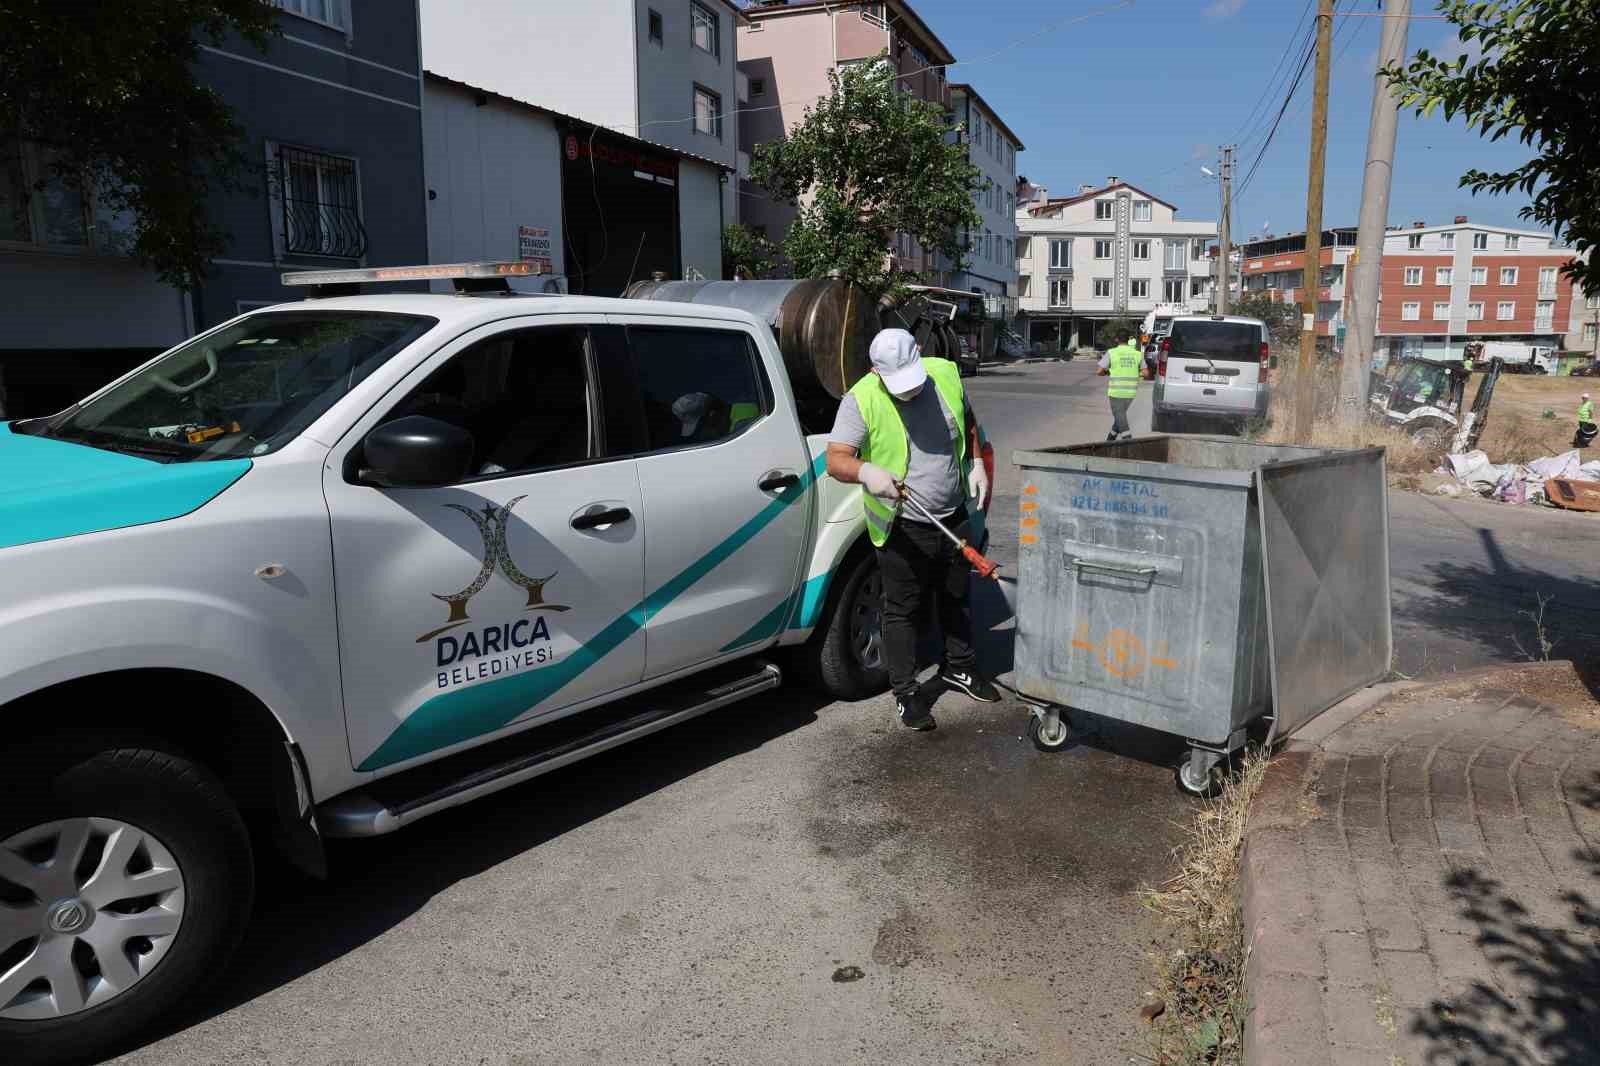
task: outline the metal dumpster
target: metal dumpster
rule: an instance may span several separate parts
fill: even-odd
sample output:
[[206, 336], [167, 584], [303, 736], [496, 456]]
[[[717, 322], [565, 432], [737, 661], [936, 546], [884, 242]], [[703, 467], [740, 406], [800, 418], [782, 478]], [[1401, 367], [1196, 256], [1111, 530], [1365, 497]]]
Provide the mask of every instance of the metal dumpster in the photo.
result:
[[1391, 663], [1388, 509], [1383, 449], [1338, 450], [1255, 443], [1235, 438], [1156, 435], [1129, 440], [1013, 453], [1022, 477], [1014, 687], [1035, 708], [1029, 734], [1043, 751], [1061, 748], [1070, 738], [1063, 711], [1073, 708], [1182, 736], [1190, 747], [1177, 769], [1179, 787], [1200, 795], [1216, 790], [1218, 762], [1245, 743], [1247, 727], [1268, 722], [1268, 741], [1288, 735], [1347, 694], [1386, 675]]

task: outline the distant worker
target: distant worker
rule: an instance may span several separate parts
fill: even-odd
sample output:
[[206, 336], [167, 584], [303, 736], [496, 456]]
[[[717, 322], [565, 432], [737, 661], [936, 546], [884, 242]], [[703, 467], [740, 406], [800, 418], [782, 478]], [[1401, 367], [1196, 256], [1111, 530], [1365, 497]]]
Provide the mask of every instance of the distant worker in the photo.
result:
[[1585, 448], [1593, 442], [1600, 428], [1595, 424], [1593, 406], [1589, 393], [1583, 393], [1577, 414], [1578, 426], [1573, 443], [1574, 448]]
[[902, 329], [882, 329], [870, 345], [871, 371], [860, 379], [841, 402], [827, 448], [827, 471], [836, 481], [862, 484], [867, 531], [877, 553], [882, 589], [882, 649], [901, 724], [920, 731], [936, 728], [929, 703], [916, 679], [918, 624], [926, 596], [934, 599], [944, 638], [944, 655], [937, 682], [982, 702], [999, 702], [998, 690], [978, 673], [968, 594], [970, 567], [943, 533], [911, 512], [897, 514], [902, 485], [959, 537], [970, 538], [968, 507], [982, 508], [991, 491], [985, 466], [969, 444], [976, 436], [977, 420], [963, 389], [958, 366], [942, 358], [923, 358], [913, 335]]
[[1137, 383], [1140, 378], [1148, 376], [1143, 355], [1137, 346], [1136, 338], [1130, 335], [1124, 343], [1107, 351], [1098, 362], [1098, 375], [1109, 377], [1107, 392], [1113, 421], [1111, 430], [1105, 440], [1131, 439], [1132, 435], [1126, 414], [1137, 394]]

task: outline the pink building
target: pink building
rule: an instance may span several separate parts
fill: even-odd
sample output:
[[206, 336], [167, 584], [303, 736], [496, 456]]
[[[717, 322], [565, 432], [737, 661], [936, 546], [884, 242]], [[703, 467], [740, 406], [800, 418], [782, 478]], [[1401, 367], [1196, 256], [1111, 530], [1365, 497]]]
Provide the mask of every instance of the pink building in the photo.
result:
[[[951, 95], [943, 68], [956, 58], [904, 0], [850, 3], [836, 0], [771, 0], [748, 7], [738, 30], [739, 71], [747, 80], [747, 97], [740, 102], [739, 147], [742, 153], [752, 153], [757, 145], [783, 137], [800, 123], [807, 108], [830, 91], [828, 71], [851, 63], [868, 62], [886, 53], [900, 74], [901, 89], [948, 109]], [[795, 214], [791, 206], [771, 200], [764, 190], [742, 179], [740, 219], [779, 242]], [[901, 236], [892, 250], [904, 268], [919, 271], [936, 269], [935, 254]]]

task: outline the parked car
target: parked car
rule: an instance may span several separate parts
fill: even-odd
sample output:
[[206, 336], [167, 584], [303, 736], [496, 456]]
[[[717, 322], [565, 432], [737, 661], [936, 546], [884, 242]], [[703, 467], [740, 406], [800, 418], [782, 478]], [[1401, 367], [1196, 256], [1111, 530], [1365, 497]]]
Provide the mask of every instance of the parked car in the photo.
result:
[[1268, 369], [1274, 365], [1267, 325], [1261, 319], [1219, 315], [1182, 315], [1173, 318], [1170, 333], [1162, 338], [1158, 347], [1151, 430], [1161, 433], [1220, 423], [1237, 432], [1249, 418], [1265, 418], [1269, 399]]
[[[204, 992], [245, 931], [259, 857], [275, 851], [315, 877], [324, 875], [323, 838], [374, 836], [777, 686], [792, 666], [833, 698], [860, 698], [887, 687], [878, 628], [879, 580], [857, 488], [825, 477], [825, 436], [804, 432], [790, 375], [772, 328], [746, 311], [695, 303], [470, 293], [527, 264], [469, 264], [286, 276], [286, 282], [329, 286], [310, 300], [255, 310], [194, 337], [53, 416], [0, 425], [0, 729], [0, 1062], [96, 1055]], [[446, 277], [464, 294], [331, 295], [370, 282]]]

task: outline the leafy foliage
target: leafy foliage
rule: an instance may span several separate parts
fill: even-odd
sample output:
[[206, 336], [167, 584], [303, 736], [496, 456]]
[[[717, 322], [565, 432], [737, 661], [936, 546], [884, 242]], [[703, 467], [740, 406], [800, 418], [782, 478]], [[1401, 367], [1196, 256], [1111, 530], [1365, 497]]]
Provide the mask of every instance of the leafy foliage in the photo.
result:
[[204, 271], [207, 261], [225, 249], [228, 235], [210, 220], [206, 204], [210, 191], [237, 189], [249, 168], [238, 123], [218, 92], [195, 84], [193, 70], [202, 38], [218, 44], [234, 33], [261, 50], [276, 31], [276, 8], [259, 0], [0, 0], [0, 142], [32, 141], [52, 149], [51, 170], [63, 183], [94, 191], [103, 210], [133, 215], [131, 253], [170, 282], [188, 288]]
[[724, 272], [730, 279], [738, 277], [757, 279], [773, 277], [778, 265], [777, 248], [760, 231], [742, 224], [731, 224], [724, 227], [722, 234], [722, 255]]
[[1520, 190], [1533, 200], [1519, 215], [1549, 227], [1581, 253], [1566, 270], [1591, 296], [1600, 292], [1600, 264], [1580, 257], [1600, 241], [1600, 69], [1600, 3], [1595, 0], [1440, 0], [1439, 9], [1458, 29], [1458, 37], [1471, 54], [1448, 60], [1420, 50], [1408, 66], [1387, 69], [1402, 105], [1424, 116], [1440, 109], [1447, 119], [1460, 115], [1493, 142], [1514, 134], [1538, 154], [1516, 170], [1490, 173], [1473, 167], [1459, 180], [1462, 187], [1499, 194]]
[[1142, 324], [1141, 320], [1128, 316], [1123, 316], [1103, 322], [1096, 334], [1096, 347], [1107, 350], [1121, 344], [1131, 336], [1137, 338], [1141, 331]]
[[832, 92], [812, 106], [788, 138], [758, 146], [752, 162], [751, 176], [776, 198], [796, 206], [800, 213], [783, 241], [783, 251], [796, 277], [823, 276], [835, 271], [879, 296], [919, 277], [888, 255], [897, 234], [909, 234], [914, 241], [959, 264], [966, 260], [962, 232], [982, 225], [973, 197], [981, 175], [960, 144], [952, 143], [941, 107], [902, 92], [888, 63], [879, 61], [829, 71]]
[[1286, 304], [1266, 292], [1248, 293], [1232, 303], [1229, 309], [1229, 314], [1260, 319], [1266, 323], [1273, 346], [1281, 351], [1297, 348], [1301, 335], [1301, 313], [1299, 304]]

